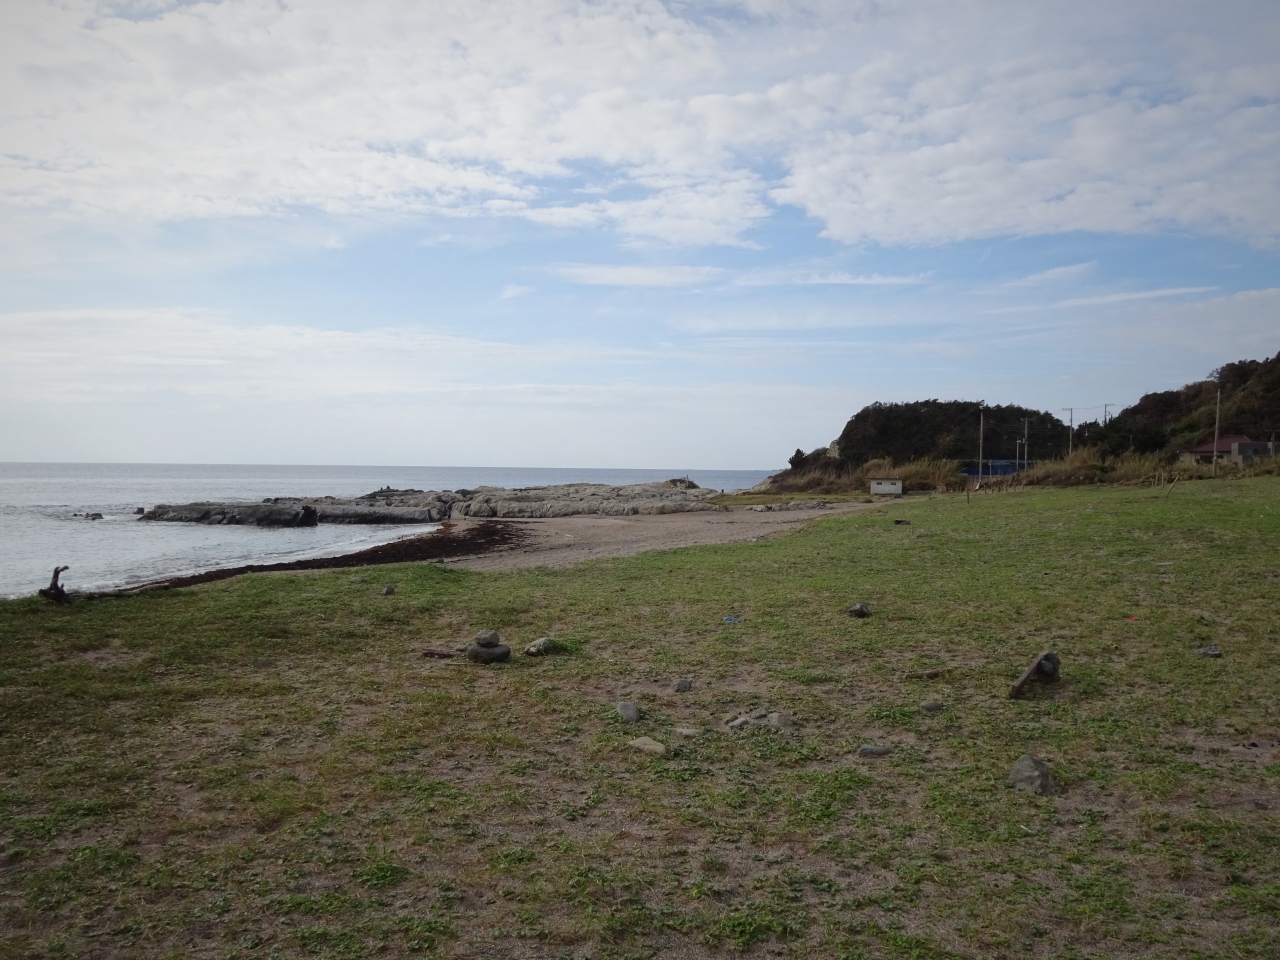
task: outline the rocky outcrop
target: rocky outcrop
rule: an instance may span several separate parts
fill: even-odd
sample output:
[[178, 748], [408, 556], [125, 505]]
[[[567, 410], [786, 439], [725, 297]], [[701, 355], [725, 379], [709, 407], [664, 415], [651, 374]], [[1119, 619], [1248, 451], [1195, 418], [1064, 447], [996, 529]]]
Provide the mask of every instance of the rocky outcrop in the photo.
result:
[[432, 523], [453, 517], [496, 518], [539, 518], [584, 515], [624, 516], [722, 510], [710, 500], [717, 493], [682, 479], [667, 482], [619, 486], [596, 484], [574, 484], [516, 489], [482, 487], [474, 490], [434, 491], [384, 489], [355, 498], [270, 498], [259, 504], [197, 503], [182, 505], [159, 505], [141, 515], [141, 520], [214, 524], [241, 524], [278, 527], [311, 526], [318, 524], [399, 524]]

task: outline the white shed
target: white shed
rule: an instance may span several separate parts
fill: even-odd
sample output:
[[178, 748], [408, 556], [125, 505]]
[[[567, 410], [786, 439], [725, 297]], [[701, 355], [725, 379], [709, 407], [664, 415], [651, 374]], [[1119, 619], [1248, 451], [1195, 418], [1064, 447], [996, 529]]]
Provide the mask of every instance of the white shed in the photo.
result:
[[871, 494], [890, 495], [897, 497], [902, 496], [903, 490], [901, 479], [891, 478], [870, 478], [870, 490]]

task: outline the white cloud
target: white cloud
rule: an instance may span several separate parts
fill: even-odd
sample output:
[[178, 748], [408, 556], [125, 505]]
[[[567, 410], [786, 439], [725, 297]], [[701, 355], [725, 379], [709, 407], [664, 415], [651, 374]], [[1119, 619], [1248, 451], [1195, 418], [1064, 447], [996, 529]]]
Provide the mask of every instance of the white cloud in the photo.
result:
[[555, 274], [575, 284], [598, 286], [675, 287], [695, 286], [713, 281], [725, 272], [721, 268], [673, 265], [659, 266], [609, 265], [577, 263], [556, 265], [552, 269]]
[[1048, 283], [1054, 283], [1076, 279], [1089, 273], [1096, 267], [1096, 260], [1053, 268], [1042, 271], [1008, 282], [1006, 286], [1018, 287], [1023, 286], [1035, 286]]
[[1212, 291], [1215, 287], [1192, 287], [1168, 288], [1152, 290], [1127, 292], [1066, 299], [1055, 302], [1052, 306], [1059, 307], [1067, 307], [1116, 304], [1161, 298], [1183, 296]]
[[926, 273], [903, 275], [865, 274], [857, 275], [841, 271], [799, 270], [765, 271], [746, 275], [734, 281], [734, 286], [769, 286], [795, 284], [802, 285], [842, 285], [884, 287], [920, 285], [927, 282], [932, 274]]
[[536, 288], [531, 286], [525, 286], [513, 284], [507, 284], [501, 290], [499, 294], [500, 299], [506, 300], [516, 298], [534, 292]]
[[[609, 227], [629, 238], [678, 244], [732, 244], [773, 213], [773, 204], [794, 204], [823, 224], [827, 236], [846, 243], [930, 244], [977, 237], [1081, 231], [1145, 232], [1175, 227], [1273, 243], [1280, 220], [1280, 40], [1270, 4], [1084, 3], [1019, 8], [961, 4], [744, 3], [734, 18], [652, 0], [471, 0], [423, 4], [407, 0], [187, 3], [14, 0], [0, 16], [0, 200], [49, 220], [164, 221], [210, 217], [287, 216], [300, 207], [338, 215], [512, 215], [570, 229]], [[581, 189], [596, 198], [576, 205], [563, 198]], [[1097, 43], [1097, 24], [1106, 22], [1107, 43]]]

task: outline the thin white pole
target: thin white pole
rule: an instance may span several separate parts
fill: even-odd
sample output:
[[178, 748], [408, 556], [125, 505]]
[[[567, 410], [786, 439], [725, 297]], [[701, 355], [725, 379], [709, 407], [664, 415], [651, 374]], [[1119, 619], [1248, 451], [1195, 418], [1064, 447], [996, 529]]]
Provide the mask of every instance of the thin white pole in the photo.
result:
[[1212, 475], [1216, 477], [1216, 469], [1219, 455], [1218, 449], [1220, 422], [1220, 412], [1221, 390], [1219, 385], [1217, 392], [1215, 420], [1215, 427], [1213, 453], [1213, 458]]

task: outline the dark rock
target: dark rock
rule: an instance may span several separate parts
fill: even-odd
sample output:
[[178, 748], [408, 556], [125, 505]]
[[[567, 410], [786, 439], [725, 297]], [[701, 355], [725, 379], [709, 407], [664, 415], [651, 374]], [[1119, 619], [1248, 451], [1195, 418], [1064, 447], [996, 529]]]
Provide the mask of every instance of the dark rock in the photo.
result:
[[865, 603], [859, 602], [851, 605], [845, 608], [845, 613], [850, 616], [856, 618], [866, 618], [871, 616], [871, 612]]
[[927, 700], [920, 705], [921, 711], [930, 714], [935, 714], [940, 712], [944, 709], [944, 705], [940, 701], [934, 700]]
[[1044, 795], [1056, 793], [1056, 787], [1049, 771], [1048, 765], [1041, 759], [1025, 753], [1015, 764], [1009, 774], [1009, 783], [1019, 790]]
[[1043, 681], [1051, 683], [1060, 680], [1060, 670], [1061, 662], [1059, 656], [1051, 651], [1045, 653], [1040, 659], [1037, 666], [1037, 671]]
[[88, 520], [99, 520], [103, 519], [103, 515], [97, 511], [92, 513], [86, 513], [84, 518]]
[[673, 685], [673, 692], [678, 693], [690, 692], [692, 688], [692, 681], [687, 678], [678, 678]]
[[887, 755], [891, 752], [889, 747], [875, 744], [864, 744], [858, 748], [857, 755], [861, 757], [882, 757]]
[[482, 647], [474, 644], [467, 647], [465, 653], [466, 657], [473, 662], [483, 664], [500, 663], [508, 660], [511, 653], [510, 647], [503, 644], [487, 647]]
[[134, 512], [135, 515], [142, 515], [146, 513], [145, 508], [141, 507], [137, 507]]
[[494, 647], [500, 644], [500, 638], [498, 633], [493, 630], [481, 630], [475, 636], [473, 641], [476, 646], [483, 647]]
[[896, 525], [910, 525], [911, 521], [903, 519], [896, 519], [892, 522]]
[[1061, 660], [1054, 651], [1045, 651], [1028, 667], [1010, 689], [1009, 697], [1015, 699], [1021, 696], [1029, 684], [1035, 681], [1047, 683], [1056, 683], [1060, 678]]
[[621, 721], [625, 723], [636, 723], [640, 718], [640, 711], [635, 703], [628, 701], [621, 701], [616, 704], [616, 712]]
[[1220, 658], [1222, 654], [1220, 648], [1215, 645], [1208, 645], [1204, 647], [1198, 648], [1195, 652], [1197, 656], [1211, 658]]
[[389, 596], [394, 595], [396, 591], [396, 587], [393, 585], [387, 585], [382, 589], [381, 593], [385, 596]]

